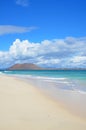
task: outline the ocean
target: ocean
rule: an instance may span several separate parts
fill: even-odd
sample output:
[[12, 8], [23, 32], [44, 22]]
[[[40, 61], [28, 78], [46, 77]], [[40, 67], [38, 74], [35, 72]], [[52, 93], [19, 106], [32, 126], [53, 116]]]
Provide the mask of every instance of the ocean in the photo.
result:
[[86, 70], [30, 70], [24, 71], [24, 70], [22, 71], [2, 71], [0, 72], [1, 74], [5, 74], [7, 75], [16, 77], [22, 80], [26, 80], [27, 82], [35, 87], [39, 88], [43, 92], [48, 95], [53, 97], [54, 99], [59, 101], [60, 103], [64, 104], [65, 107], [73, 113], [75, 112], [78, 115], [86, 118]]
[[26, 70], [28, 71], [24, 70], [23, 71], [19, 70], [21, 71], [2, 71], [0, 72], [8, 75], [10, 75], [20, 77], [25, 79], [29, 79], [27, 80], [31, 79], [44, 81], [48, 83], [49, 82], [54, 83], [54, 87], [58, 87], [58, 83], [59, 85], [62, 88], [58, 88], [61, 89], [70, 90], [74, 91], [74, 90], [76, 91], [85, 93], [86, 91], [86, 70]]

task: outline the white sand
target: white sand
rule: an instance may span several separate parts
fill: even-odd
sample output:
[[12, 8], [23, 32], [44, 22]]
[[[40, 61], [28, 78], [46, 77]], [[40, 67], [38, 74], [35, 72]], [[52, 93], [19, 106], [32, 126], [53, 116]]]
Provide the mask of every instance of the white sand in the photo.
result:
[[12, 77], [2, 76], [1, 74], [0, 79], [0, 130], [86, 130], [86, 120], [73, 115], [63, 108], [56, 102], [52, 99], [47, 96], [43, 95], [40, 91], [33, 86], [31, 86], [27, 83], [23, 81], [18, 80]]

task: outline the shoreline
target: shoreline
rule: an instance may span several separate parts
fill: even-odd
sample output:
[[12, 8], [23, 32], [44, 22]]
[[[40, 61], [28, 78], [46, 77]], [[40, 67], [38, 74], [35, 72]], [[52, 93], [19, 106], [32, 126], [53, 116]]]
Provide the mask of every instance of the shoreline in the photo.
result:
[[30, 78], [32, 77], [25, 79], [27, 78], [16, 77], [15, 75], [15, 78], [17, 78], [21, 81], [27, 82], [28, 83], [33, 86], [35, 86], [33, 87], [39, 90], [37, 91], [39, 91], [44, 95], [48, 97], [52, 100], [57, 101], [55, 102], [60, 104], [60, 106], [61, 106], [68, 111], [73, 115], [78, 116], [78, 117], [86, 120], [86, 93], [84, 92], [81, 93], [81, 90], [80, 92], [78, 91], [74, 91], [71, 89], [72, 90], [68, 89], [70, 90], [61, 89], [61, 87], [64, 87], [59, 84], [60, 83], [56, 84], [60, 87], [54, 86], [53, 82], [49, 81], [51, 82], [48, 81], [48, 82], [35, 78]]
[[68, 130], [86, 130], [86, 120], [83, 119], [73, 115], [70, 113], [65, 109], [57, 102], [50, 97], [44, 94], [37, 88], [33, 86], [26, 82], [14, 77], [4, 76], [6, 75], [0, 75], [0, 101], [1, 105], [0, 110], [0, 129], [3, 130], [19, 130], [17, 129], [25, 130], [31, 129], [29, 130]]

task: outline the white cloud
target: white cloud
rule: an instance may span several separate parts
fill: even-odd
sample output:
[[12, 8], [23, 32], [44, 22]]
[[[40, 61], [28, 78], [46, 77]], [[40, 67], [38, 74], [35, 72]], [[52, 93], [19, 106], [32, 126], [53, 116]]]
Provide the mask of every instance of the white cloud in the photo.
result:
[[16, 39], [12, 44], [7, 52], [0, 52], [0, 67], [7, 67], [13, 64], [18, 63], [24, 63], [28, 62], [29, 63], [33, 63], [37, 64], [41, 66], [52, 67], [82, 67], [86, 68], [86, 38], [77, 38], [70, 37], [63, 39], [45, 40], [39, 43], [31, 43], [30, 41], [26, 40], [21, 41], [20, 39]]
[[23, 27], [19, 26], [7, 25], [0, 25], [0, 35], [9, 34], [18, 33], [22, 33], [29, 32], [37, 28], [35, 27]]
[[72, 63], [78, 63], [86, 61], [86, 56], [76, 56], [70, 60], [74, 62]]
[[26, 7], [26, 6], [30, 5], [29, 4], [28, 0], [16, 0], [16, 4], [22, 6]]

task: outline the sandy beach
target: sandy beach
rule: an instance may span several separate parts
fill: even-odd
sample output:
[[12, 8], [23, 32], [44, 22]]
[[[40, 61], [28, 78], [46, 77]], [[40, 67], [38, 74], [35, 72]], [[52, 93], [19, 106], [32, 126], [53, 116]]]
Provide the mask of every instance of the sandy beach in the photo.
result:
[[0, 75], [0, 130], [86, 130], [86, 120], [78, 117], [78, 116], [72, 114], [61, 106], [60, 105], [60, 104], [48, 96], [43, 94], [40, 90], [26, 82], [21, 80], [19, 80], [13, 77], [9, 77], [4, 75]]

